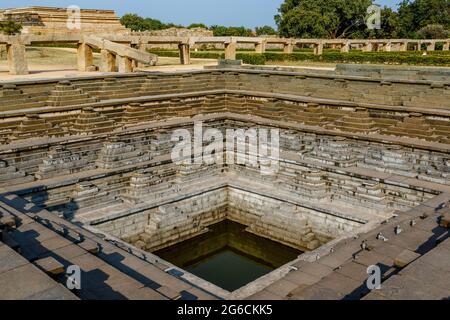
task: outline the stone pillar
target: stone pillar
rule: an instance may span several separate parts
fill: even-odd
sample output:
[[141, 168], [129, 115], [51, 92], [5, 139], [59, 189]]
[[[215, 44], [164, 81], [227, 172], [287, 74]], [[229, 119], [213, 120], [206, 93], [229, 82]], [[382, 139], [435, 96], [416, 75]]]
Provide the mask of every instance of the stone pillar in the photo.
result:
[[116, 58], [114, 54], [109, 51], [105, 49], [101, 49], [101, 53], [100, 72], [115, 72], [116, 62]]
[[314, 54], [317, 55], [322, 55], [323, 53], [323, 43], [321, 42], [319, 42], [314, 44]]
[[[134, 60], [132, 60], [132, 66], [133, 70], [138, 67], [139, 67], [140, 63], [138, 61]], [[131, 44], [131, 48], [133, 48], [137, 50], [140, 50], [140, 45], [136, 44]]]
[[118, 72], [121, 73], [126, 73], [133, 72], [133, 63], [132, 59], [127, 57], [121, 56], [117, 56]]
[[399, 51], [407, 51], [408, 49], [408, 42], [403, 42], [399, 44]]
[[294, 46], [293, 43], [289, 42], [288, 42], [284, 44], [284, 48], [283, 49], [284, 53], [288, 54], [293, 53]]
[[28, 67], [25, 55], [25, 45], [18, 43], [7, 44], [7, 57], [9, 70], [10, 74], [15, 75], [23, 75], [28, 74]]
[[427, 51], [435, 51], [435, 47], [436, 43], [434, 41], [427, 44]]
[[340, 52], [343, 53], [348, 53], [350, 51], [350, 47], [349, 42], [345, 42], [341, 47]]
[[88, 71], [88, 68], [93, 65], [93, 52], [91, 47], [85, 43], [80, 43], [79, 45], [78, 43], [77, 58], [77, 62], [78, 70], [81, 71]]
[[[137, 44], [137, 49], [142, 52], [147, 53], [148, 44], [147, 43], [139, 42], [138, 46]], [[135, 60], [133, 60], [133, 66], [134, 68], [141, 67], [145, 67], [146, 65], [146, 64], [139, 62]]]
[[261, 54], [265, 52], [266, 48], [266, 43], [265, 41], [261, 41], [261, 42], [256, 44], [255, 47], [255, 52], [257, 53], [261, 53]]
[[236, 51], [237, 43], [235, 42], [231, 42], [229, 43], [225, 43], [225, 59], [234, 60], [236, 59]]
[[443, 46], [443, 50], [446, 51], [450, 50], [450, 42], [444, 42]]
[[369, 41], [365, 43], [363, 49], [364, 52], [371, 52], [373, 48], [373, 46], [371, 42]]
[[422, 43], [423, 42], [418, 42], [416, 46], [416, 50], [419, 51], [421, 51]]
[[387, 52], [391, 52], [392, 50], [392, 43], [390, 42], [388, 42], [384, 44], [384, 49], [383, 51]]
[[182, 65], [189, 65], [190, 63], [190, 48], [189, 44], [179, 44], [178, 47], [179, 47], [179, 51], [180, 61]]

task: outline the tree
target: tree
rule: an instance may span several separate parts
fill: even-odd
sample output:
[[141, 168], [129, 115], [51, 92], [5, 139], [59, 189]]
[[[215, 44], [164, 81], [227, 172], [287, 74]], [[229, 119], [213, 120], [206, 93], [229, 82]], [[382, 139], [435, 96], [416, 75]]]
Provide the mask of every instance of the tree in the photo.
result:
[[424, 27], [417, 31], [417, 34], [419, 38], [426, 39], [444, 39], [449, 37], [450, 36], [450, 32], [443, 27], [442, 25], [438, 24], [431, 24]]
[[228, 27], [222, 26], [214, 25], [209, 28], [213, 31], [213, 35], [216, 36], [253, 36], [254, 34], [252, 30], [244, 27], [243, 26], [239, 27]]
[[167, 24], [164, 23], [159, 20], [150, 18], [143, 18], [136, 14], [126, 14], [121, 17], [120, 21], [125, 27], [129, 28], [134, 31], [139, 31], [160, 30], [165, 29], [173, 27], [182, 27], [171, 23]]
[[21, 32], [22, 28], [22, 24], [19, 23], [12, 20], [7, 20], [5, 21], [0, 21], [0, 32], [7, 35], [11, 35], [18, 34]]
[[450, 30], [450, 0], [403, 0], [399, 5], [398, 13], [401, 27], [400, 34], [404, 37], [417, 37], [416, 32], [428, 25], [438, 24], [442, 25], [445, 30]]
[[159, 20], [150, 18], [146, 18], [145, 17], [144, 22], [143, 30], [158, 30], [165, 29], [166, 27], [166, 25]]
[[287, 37], [318, 38], [338, 38], [351, 37], [353, 33], [361, 32], [366, 28], [365, 19], [367, 12], [367, 8], [372, 4], [372, 0], [285, 0], [278, 10], [279, 14], [274, 17], [277, 24], [280, 35]]
[[179, 24], [169, 23], [168, 23], [164, 25], [163, 29], [174, 28], [184, 28], [184, 26]]
[[388, 7], [384, 7], [381, 11], [381, 29], [375, 29], [371, 30], [367, 28], [362, 32], [359, 33], [357, 32], [352, 35], [356, 38], [374, 38], [379, 39], [398, 38], [401, 29], [400, 22], [398, 15], [395, 11]]
[[120, 20], [122, 24], [123, 25], [128, 28], [129, 28], [133, 31], [141, 31], [146, 30], [145, 27], [145, 23], [144, 18], [141, 17], [136, 14], [124, 14], [126, 15], [122, 16]]
[[255, 28], [255, 32], [257, 36], [266, 35], [276, 35], [277, 33], [277, 31], [273, 28], [270, 26], [269, 26], [265, 25], [267, 26], [257, 27]]
[[208, 28], [205, 24], [201, 23], [194, 23], [190, 24], [187, 28], [189, 29], [198, 28], [208, 29]]

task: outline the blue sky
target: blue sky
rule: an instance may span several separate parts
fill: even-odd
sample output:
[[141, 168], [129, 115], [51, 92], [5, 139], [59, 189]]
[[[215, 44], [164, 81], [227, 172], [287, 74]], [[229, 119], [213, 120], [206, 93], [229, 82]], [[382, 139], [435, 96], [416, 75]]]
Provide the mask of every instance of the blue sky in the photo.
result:
[[[283, 0], [111, 0], [107, 1], [89, 0], [62, 0], [58, 1], [46, 0], [33, 1], [29, 0], [1, 0], [0, 7], [4, 8], [30, 6], [32, 5], [66, 7], [70, 5], [77, 5], [83, 8], [106, 9], [112, 9], [116, 11], [118, 15], [122, 15], [126, 13], [136, 13], [145, 17], [150, 17], [162, 20], [164, 22], [172, 22], [177, 24], [188, 25], [195, 22], [200, 22], [210, 25], [216, 24], [230, 26], [244, 26], [252, 28], [256, 26], [267, 25], [275, 26], [273, 17]], [[394, 7], [401, 0], [376, 0], [377, 4]]]

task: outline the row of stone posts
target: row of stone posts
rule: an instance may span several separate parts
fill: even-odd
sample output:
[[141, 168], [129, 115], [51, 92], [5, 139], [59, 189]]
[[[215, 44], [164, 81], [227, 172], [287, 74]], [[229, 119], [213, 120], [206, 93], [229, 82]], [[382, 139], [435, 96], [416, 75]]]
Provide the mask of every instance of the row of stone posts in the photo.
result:
[[[101, 49], [101, 58], [100, 71], [105, 72], [113, 72], [116, 68], [116, 61], [119, 72], [131, 72], [136, 64], [130, 58], [118, 56], [107, 50]], [[415, 43], [411, 41], [395, 42], [364, 41], [360, 43], [363, 52], [380, 51], [393, 51], [393, 44], [397, 45], [396, 51], [407, 51], [408, 47], [408, 43]], [[81, 71], [87, 71], [92, 64], [92, 50], [87, 44], [80, 44], [78, 50], [78, 69]], [[181, 43], [178, 45], [180, 61], [182, 65], [188, 65], [191, 63], [190, 54], [190, 49], [191, 45], [188, 43]], [[225, 52], [225, 59], [236, 60], [237, 41], [224, 42]], [[339, 46], [341, 52], [345, 53], [349, 52], [352, 44], [357, 44], [359, 43], [348, 41], [331, 43], [333, 47]], [[315, 55], [322, 55], [326, 40], [321, 40], [309, 44], [313, 46], [313, 51]], [[294, 40], [279, 43], [283, 45], [283, 52], [287, 54], [292, 53], [296, 44]], [[263, 40], [255, 44], [255, 53], [265, 53], [268, 42]], [[417, 41], [414, 50], [420, 50], [422, 43], [427, 43], [427, 51], [434, 51], [436, 42], [423, 42]], [[443, 50], [449, 50], [449, 46], [450, 42], [443, 42]], [[138, 48], [146, 48], [142, 44]]]
[[[315, 55], [320, 55], [323, 53], [324, 45], [326, 44], [330, 45], [334, 48], [338, 47], [342, 53], [348, 53], [352, 45], [359, 45], [363, 52], [380, 51], [384, 51], [388, 52], [393, 51], [408, 51], [408, 44], [414, 44], [413, 50], [421, 50], [422, 44], [426, 44], [426, 51], [434, 51], [437, 42], [442, 42], [444, 51], [448, 51], [450, 46], [450, 41], [443, 42], [441, 41], [425, 41], [427, 40], [419, 41], [396, 41], [382, 42], [377, 40], [360, 42], [354, 41], [345, 41], [339, 42], [322, 40], [318, 40], [310, 43], [304, 42], [287, 41], [278, 43], [283, 45], [283, 52], [288, 54], [294, 52], [294, 47], [298, 44], [306, 44], [312, 46]], [[267, 43], [266, 41], [262, 41], [255, 44], [255, 53], [264, 53], [266, 49]]]
[[[394, 40], [390, 41], [374, 40], [344, 40], [340, 41], [319, 39], [314, 41], [309, 42], [304, 40], [287, 40], [280, 39], [280, 42], [269, 42], [266, 38], [259, 41], [255, 42], [255, 52], [260, 53], [265, 53], [268, 43], [277, 43], [283, 45], [283, 53], [293, 53], [295, 45], [302, 44], [306, 44], [312, 46], [316, 55], [322, 55], [325, 44], [334, 47], [339, 47], [341, 52], [345, 53], [350, 51], [351, 45], [359, 45], [363, 52], [380, 51], [407, 51], [409, 45], [413, 45], [413, 50], [420, 50], [425, 43], [427, 52], [436, 50], [436, 43], [443, 43], [443, 50], [449, 51], [450, 47], [450, 40], [445, 41], [423, 40]], [[102, 72], [114, 72], [117, 68], [120, 73], [132, 72], [134, 68], [139, 64], [136, 61], [126, 56], [119, 55], [114, 52], [103, 47], [100, 52], [101, 60], [99, 70]], [[28, 73], [28, 68], [25, 53], [25, 45], [20, 41], [17, 41], [6, 44], [7, 56], [9, 69], [11, 74], [19, 75]], [[78, 58], [78, 71], [94, 71], [93, 66], [93, 51], [91, 46], [86, 43], [79, 43], [77, 52]], [[231, 41], [224, 43], [225, 51], [225, 59], [236, 59], [236, 52], [239, 40], [231, 38]], [[190, 64], [190, 51], [191, 43], [179, 43], [180, 63], [186, 65]], [[145, 51], [147, 44], [141, 43], [137, 45], [139, 51]], [[110, 42], [112, 50], [115, 45]]]
[[[105, 49], [100, 49], [100, 61], [99, 72], [114, 72], [118, 69], [118, 72], [123, 73], [132, 72], [134, 68], [137, 64], [131, 59], [125, 56], [117, 55], [109, 50]], [[85, 43], [79, 43], [77, 52], [78, 70], [81, 71], [96, 71], [92, 69], [93, 65], [93, 50], [91, 46]]]

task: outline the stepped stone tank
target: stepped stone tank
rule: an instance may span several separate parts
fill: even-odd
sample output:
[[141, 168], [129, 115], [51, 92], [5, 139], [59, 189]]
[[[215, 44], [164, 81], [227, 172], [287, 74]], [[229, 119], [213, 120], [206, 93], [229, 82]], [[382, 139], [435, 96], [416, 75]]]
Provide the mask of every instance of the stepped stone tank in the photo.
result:
[[[163, 270], [175, 268], [202, 290], [224, 298], [246, 298], [264, 292], [265, 288], [290, 275], [293, 267], [318, 260], [344, 247], [356, 237], [372, 232], [393, 219], [415, 215], [450, 200], [450, 83], [449, 77], [416, 79], [369, 77], [355, 71], [352, 75], [310, 70], [297, 71], [218, 66], [200, 71], [165, 73], [145, 73], [3, 83], [0, 88], [0, 184], [2, 192], [18, 196], [31, 204], [93, 232], [138, 255], [145, 255]], [[233, 292], [229, 292], [189, 273], [155, 256], [155, 252], [208, 232], [210, 226], [228, 219], [245, 226], [246, 231], [303, 252], [287, 264]], [[172, 139], [174, 131], [183, 129], [195, 137], [195, 125], [203, 123], [203, 132], [210, 128], [217, 129], [225, 138], [227, 129], [254, 129], [279, 130], [278, 170], [270, 175], [261, 174], [260, 165], [252, 166], [226, 162], [175, 164], [170, 156], [177, 142]], [[234, 151], [251, 157], [252, 141], [247, 149]], [[227, 157], [228, 150], [218, 157]]]

